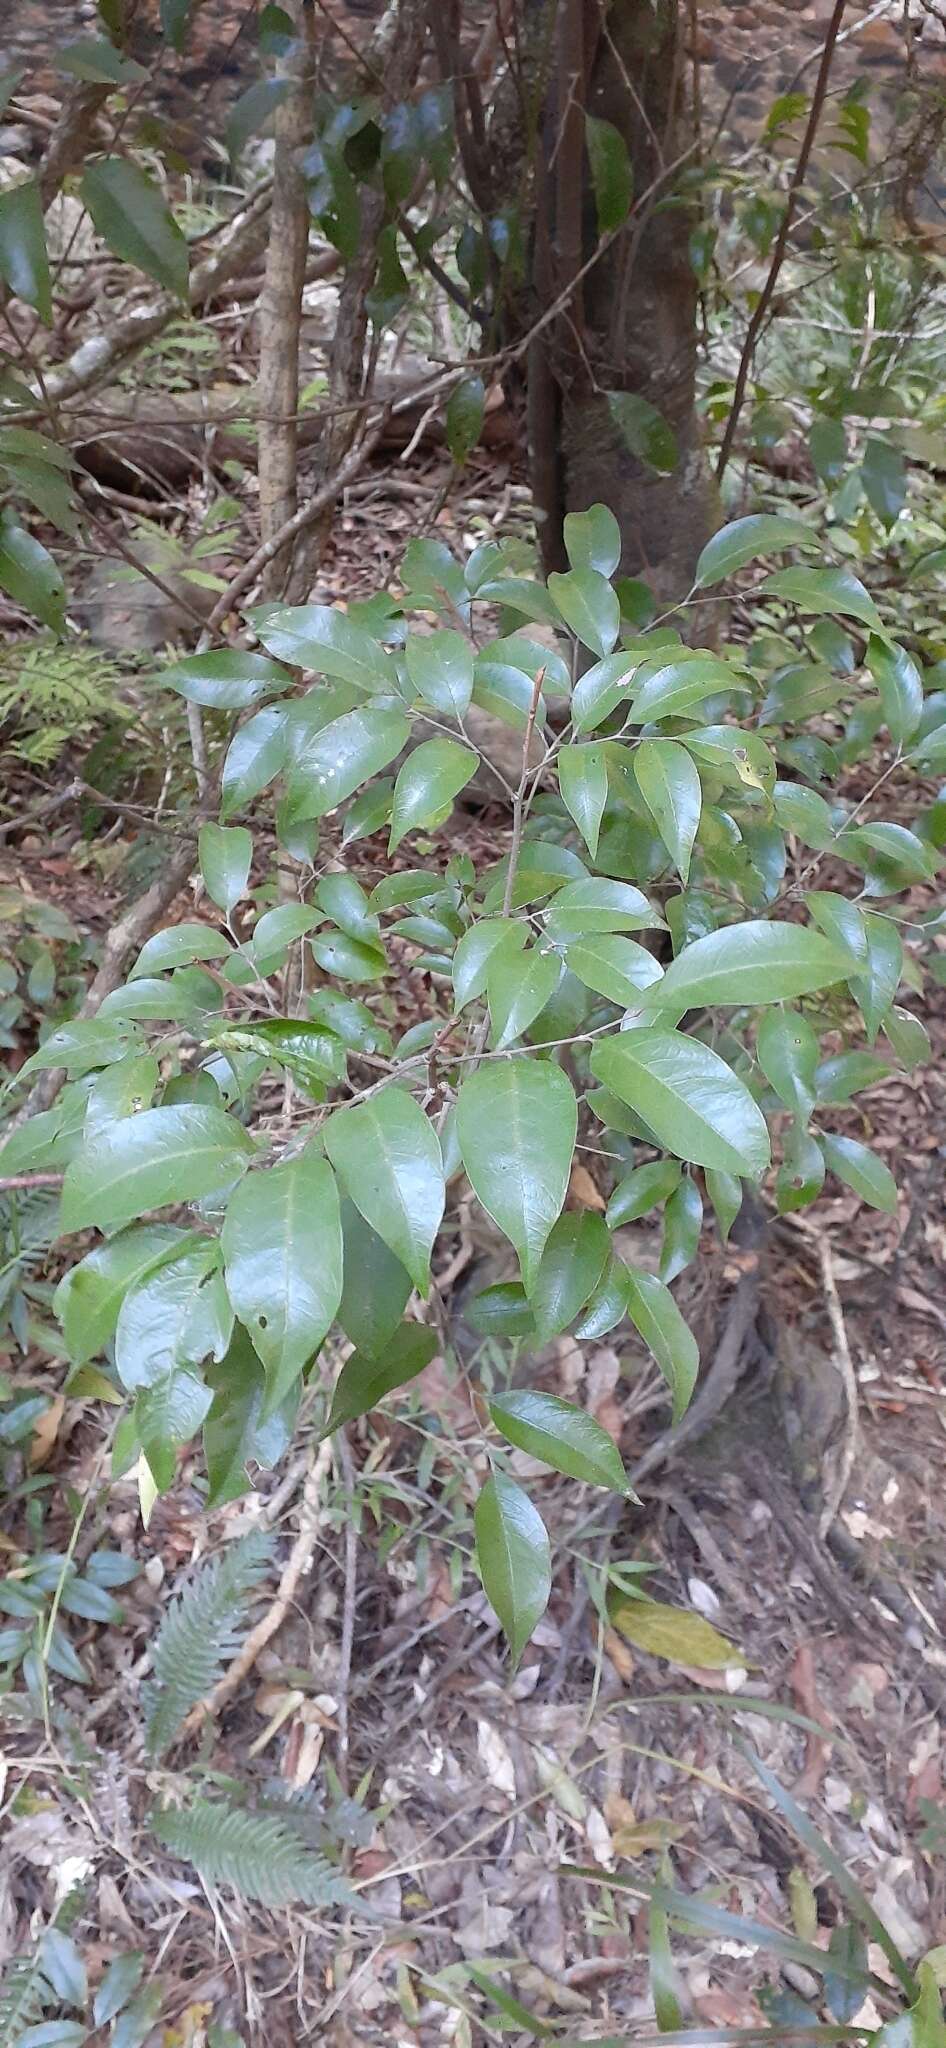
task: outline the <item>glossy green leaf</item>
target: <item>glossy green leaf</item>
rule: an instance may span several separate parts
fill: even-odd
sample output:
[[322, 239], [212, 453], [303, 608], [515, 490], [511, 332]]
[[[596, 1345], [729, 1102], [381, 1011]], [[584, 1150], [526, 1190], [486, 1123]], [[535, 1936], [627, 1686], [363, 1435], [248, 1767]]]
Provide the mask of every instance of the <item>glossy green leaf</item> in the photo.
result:
[[568, 883], [559, 891], [546, 915], [546, 927], [549, 937], [557, 943], [595, 933], [633, 930], [659, 926], [662, 921], [640, 889], [626, 883], [601, 877], [589, 878]]
[[653, 954], [640, 944], [622, 935], [601, 932], [569, 944], [565, 953], [568, 967], [588, 987], [624, 1008], [638, 1008], [644, 991], [662, 981], [662, 971]]
[[887, 1061], [868, 1051], [857, 1049], [834, 1054], [821, 1061], [816, 1074], [818, 1102], [836, 1104], [847, 1102], [857, 1093], [873, 1085], [891, 1072]]
[[187, 657], [163, 670], [160, 680], [190, 701], [213, 709], [233, 711], [249, 708], [266, 697], [287, 691], [291, 685], [292, 678], [285, 668], [264, 656], [241, 649], [213, 650]]
[[120, 1019], [76, 1018], [58, 1026], [46, 1036], [41, 1045], [19, 1069], [19, 1078], [23, 1079], [40, 1069], [62, 1066], [70, 1073], [81, 1074], [117, 1062], [135, 1050], [140, 1042], [133, 1025]]
[[691, 1263], [698, 1251], [703, 1218], [703, 1203], [695, 1183], [690, 1177], [685, 1177], [667, 1202], [664, 1214], [664, 1233], [660, 1257], [659, 1276], [668, 1285]]
[[603, 1219], [588, 1211], [563, 1214], [553, 1226], [539, 1263], [530, 1303], [537, 1341], [542, 1344], [566, 1329], [580, 1312], [601, 1281], [610, 1256], [610, 1233]]
[[455, 950], [452, 970], [456, 1011], [461, 1010], [468, 1002], [485, 993], [490, 962], [499, 950], [514, 952], [524, 947], [528, 933], [526, 924], [519, 920], [498, 917], [479, 920], [468, 928], [458, 942]]
[[820, 569], [799, 567], [778, 572], [766, 579], [761, 588], [762, 593], [782, 597], [802, 611], [817, 614], [838, 614], [855, 618], [883, 635], [884, 629], [875, 605], [862, 583], [847, 569]]
[[201, 827], [198, 842], [198, 850], [202, 876], [208, 895], [228, 916], [246, 891], [253, 854], [252, 834], [245, 827], [225, 827], [209, 821]]
[[409, 831], [429, 824], [449, 809], [455, 798], [471, 779], [478, 766], [478, 755], [471, 749], [447, 737], [423, 742], [411, 752], [401, 768], [395, 781], [388, 852], [392, 853]]
[[644, 724], [686, 712], [709, 696], [733, 690], [738, 678], [716, 655], [698, 654], [685, 658], [671, 659], [650, 671], [634, 696], [631, 716], [635, 724]]
[[776, 1201], [779, 1214], [792, 1213], [810, 1205], [821, 1191], [825, 1176], [825, 1163], [823, 1153], [819, 1145], [800, 1121], [790, 1127], [783, 1140], [783, 1159], [776, 1178]]
[[97, 2027], [103, 2026], [124, 2008], [136, 1990], [144, 1971], [144, 1957], [140, 1952], [132, 1951], [119, 1955], [105, 1970], [95, 1996], [93, 2007], [93, 2019]]
[[869, 1205], [892, 1215], [897, 1213], [897, 1185], [889, 1169], [868, 1147], [858, 1141], [835, 1135], [824, 1135], [820, 1141], [827, 1168]]
[[479, 441], [485, 414], [485, 387], [483, 379], [479, 374], [473, 373], [460, 379], [451, 391], [447, 406], [445, 423], [447, 444], [454, 461], [462, 467]]
[[829, 939], [842, 950], [847, 950], [858, 964], [866, 967], [868, 960], [868, 935], [863, 913], [855, 903], [835, 892], [814, 891], [805, 896], [805, 903], [814, 921]]
[[852, 960], [821, 934], [805, 926], [750, 919], [715, 931], [683, 948], [648, 997], [648, 1006], [677, 1009], [731, 1005], [755, 1005], [787, 1000], [816, 991], [851, 975]]
[[410, 1275], [377, 1234], [365, 1221], [353, 1203], [346, 1198], [340, 1206], [344, 1249], [344, 1282], [337, 1320], [357, 1350], [373, 1358], [382, 1356], [388, 1343], [399, 1326], [412, 1286]]
[[889, 643], [872, 634], [867, 647], [867, 663], [876, 682], [883, 706], [884, 715], [891, 737], [897, 745], [904, 745], [915, 733], [923, 711], [924, 695], [922, 678], [914, 661], [903, 647], [893, 642]]
[[335, 931], [315, 936], [311, 942], [313, 955], [326, 974], [346, 980], [359, 982], [376, 980], [384, 973], [387, 964], [384, 950], [380, 946], [355, 939], [346, 933]]
[[304, 936], [322, 921], [319, 912], [302, 903], [283, 902], [262, 913], [254, 925], [249, 949], [253, 959], [264, 973], [270, 972], [284, 960], [288, 947]]
[[555, 1396], [533, 1389], [520, 1389], [499, 1394], [489, 1402], [490, 1415], [497, 1429], [513, 1446], [551, 1466], [555, 1470], [582, 1483], [606, 1487], [621, 1493], [627, 1492], [627, 1476], [614, 1439], [586, 1411]]
[[704, 547], [698, 559], [695, 576], [695, 587], [704, 588], [724, 580], [748, 562], [791, 546], [820, 549], [822, 542], [811, 526], [800, 520], [773, 514], [752, 514], [727, 523]]
[[785, 1011], [772, 1009], [760, 1021], [756, 1035], [756, 1052], [762, 1071], [782, 1103], [798, 1118], [807, 1119], [817, 1098], [816, 1072], [820, 1056], [819, 1041], [806, 1018], [794, 1010]]
[[558, 1067], [519, 1057], [486, 1063], [462, 1082], [457, 1103], [457, 1131], [463, 1163], [477, 1198], [516, 1249], [527, 1294], [531, 1292], [550, 1231], [563, 1207], [577, 1132], [577, 1107], [571, 1083]]
[[743, 1194], [742, 1185], [738, 1176], [708, 1168], [705, 1172], [706, 1190], [713, 1208], [722, 1241], [727, 1242], [731, 1228], [742, 1206]]
[[618, 649], [596, 663], [579, 678], [572, 695], [572, 714], [575, 731], [581, 732], [595, 729], [625, 700], [632, 694], [635, 676], [641, 657]]
[[401, 1325], [386, 1344], [382, 1357], [372, 1357], [357, 1351], [344, 1363], [335, 1388], [330, 1413], [322, 1435], [328, 1435], [345, 1423], [370, 1411], [392, 1390], [407, 1383], [418, 1375], [436, 1354], [438, 1340], [435, 1332], [420, 1324], [409, 1322]]
[[594, 194], [599, 237], [615, 232], [627, 218], [633, 195], [633, 171], [626, 143], [620, 131], [609, 121], [585, 113], [585, 137]]
[[267, 1374], [267, 1410], [277, 1408], [323, 1341], [336, 1315], [342, 1295], [343, 1247], [338, 1194], [332, 1169], [310, 1146], [293, 1159], [246, 1178], [230, 1198], [221, 1237], [228, 1292], [237, 1315], [249, 1331]]
[[[202, 1319], [197, 1313], [201, 1292], [218, 1261], [217, 1242], [208, 1238], [192, 1238], [175, 1256], [154, 1268], [128, 1289], [122, 1302], [115, 1331], [115, 1365], [121, 1385], [130, 1391], [153, 1386], [183, 1363], [193, 1362], [202, 1355]], [[191, 1341], [192, 1318], [199, 1334], [195, 1343]]]
[[63, 632], [65, 621], [66, 591], [60, 572], [50, 553], [5, 510], [0, 517], [0, 586], [15, 602], [58, 635]]
[[410, 736], [410, 722], [402, 711], [376, 703], [344, 713], [311, 737], [290, 764], [288, 779], [288, 800], [292, 816], [299, 821], [328, 815], [363, 783], [386, 767], [401, 751]]
[[699, 773], [685, 747], [673, 740], [644, 739], [634, 753], [634, 770], [637, 784], [662, 839], [685, 885], [688, 878], [691, 854], [699, 823], [702, 804], [702, 790]]
[[474, 1520], [477, 1553], [484, 1589], [509, 1643], [512, 1664], [515, 1668], [537, 1623], [545, 1611], [551, 1591], [551, 1558], [547, 1531], [538, 1512], [522, 1488], [498, 1471], [486, 1482], [477, 1499]]
[[230, 942], [222, 933], [205, 924], [186, 921], [180, 924], [169, 926], [148, 940], [136, 960], [129, 974], [130, 983], [141, 977], [149, 977], [194, 961], [224, 959], [231, 951]]
[[492, 1028], [492, 1043], [495, 1050], [502, 1050], [522, 1037], [553, 996], [562, 972], [562, 960], [556, 952], [533, 945], [525, 952], [507, 943], [492, 951], [486, 970], [486, 985]]
[[614, 647], [620, 628], [620, 608], [618, 599], [606, 577], [593, 568], [581, 568], [562, 573], [552, 572], [548, 578], [548, 590], [557, 610], [580, 642], [600, 657], [606, 657]]
[[[879, 856], [880, 862], [897, 868], [907, 881], [932, 881], [936, 872], [936, 857], [928, 845], [909, 829], [896, 823], [884, 821], [879, 823], [846, 828], [838, 843], [838, 849], [841, 854], [862, 864], [869, 872], [876, 864], [872, 856]], [[886, 887], [881, 893], [891, 893]]]
[[558, 755], [559, 794], [582, 835], [592, 859], [596, 859], [600, 827], [608, 796], [607, 752], [604, 744], [587, 743], [566, 745], [561, 748]]
[[289, 1444], [296, 1408], [296, 1390], [277, 1411], [265, 1414], [267, 1388], [265, 1371], [244, 1330], [238, 1324], [225, 1357], [206, 1374], [212, 1393], [212, 1402], [203, 1426], [203, 1444], [209, 1484], [207, 1511], [242, 1497], [251, 1489], [250, 1468], [273, 1469]]
[[903, 454], [889, 442], [870, 436], [866, 442], [861, 468], [861, 478], [866, 498], [883, 526], [888, 529], [893, 526], [907, 500], [907, 472]]
[[61, 1228], [66, 1233], [92, 1226], [108, 1231], [134, 1221], [147, 1212], [167, 1205], [194, 1201], [221, 1188], [244, 1172], [255, 1144], [236, 1119], [215, 1108], [194, 1104], [150, 1110], [108, 1126], [77, 1155], [66, 1171], [62, 1193]]
[[907, 1009], [894, 1006], [886, 1014], [884, 1020], [885, 1034], [899, 1062], [908, 1069], [924, 1064], [931, 1058], [931, 1044], [929, 1034], [921, 1019]]
[[596, 1043], [589, 1062], [597, 1079], [642, 1116], [659, 1144], [682, 1159], [757, 1179], [770, 1162], [766, 1121], [745, 1086], [716, 1052], [694, 1040], [674, 1031], [634, 1029]]
[[281, 773], [285, 765], [288, 733], [286, 710], [281, 707], [261, 710], [239, 727], [230, 744], [224, 760], [221, 781], [221, 817], [226, 820], [247, 807], [260, 792]]
[[265, 605], [250, 612], [250, 619], [264, 648], [278, 659], [320, 675], [336, 677], [370, 694], [392, 691], [395, 683], [392, 659], [367, 630], [335, 607], [319, 605], [291, 606]]
[[141, 1279], [188, 1244], [188, 1234], [170, 1225], [155, 1225], [129, 1230], [101, 1245], [67, 1271], [55, 1292], [53, 1306], [62, 1326], [67, 1353], [75, 1367], [99, 1355], [114, 1334], [123, 1298]]
[[616, 1187], [609, 1201], [606, 1214], [607, 1227], [612, 1230], [637, 1220], [655, 1206], [665, 1201], [673, 1194], [681, 1179], [681, 1169], [675, 1159], [660, 1159], [634, 1169]]
[[412, 686], [422, 700], [447, 717], [462, 719], [472, 700], [474, 673], [474, 652], [469, 642], [458, 632], [448, 629], [439, 629], [426, 635], [412, 634], [405, 645], [405, 663]]
[[427, 1290], [431, 1249], [443, 1215], [445, 1193], [441, 1151], [432, 1125], [415, 1100], [400, 1087], [390, 1085], [366, 1102], [335, 1111], [323, 1128], [326, 1151], [354, 1205], [410, 1274], [415, 1285], [423, 1294]]
[[55, 1992], [58, 2001], [84, 2010], [88, 1993], [87, 1972], [79, 1951], [74, 1941], [57, 1926], [49, 1926], [44, 1931], [39, 1946], [42, 1972]]
[[622, 1321], [627, 1311], [627, 1285], [626, 1268], [619, 1258], [612, 1256], [598, 1285], [574, 1327], [573, 1334], [578, 1341], [595, 1341], [608, 1333]]
[[126, 1058], [103, 1070], [96, 1077], [89, 1092], [85, 1126], [85, 1137], [92, 1137], [109, 1123], [121, 1117], [129, 1116], [149, 1107], [158, 1084], [159, 1066], [157, 1058], [151, 1053]]
[[233, 1052], [254, 1054], [287, 1073], [316, 1100], [321, 1100], [325, 1086], [343, 1080], [346, 1072], [345, 1048], [342, 1040], [331, 1031], [305, 1020], [262, 1017], [245, 1026], [235, 1023], [215, 1032], [210, 1042], [226, 1054]]
[[52, 322], [52, 307], [50, 277], [42, 203], [36, 178], [29, 178], [12, 184], [0, 193], [0, 277], [13, 296], [32, 306], [46, 326]]
[[106, 37], [84, 37], [61, 46], [56, 55], [56, 68], [83, 82], [117, 85], [132, 85], [144, 82], [148, 75], [144, 67], [133, 60], [123, 57], [118, 49]]
[[658, 474], [669, 475], [674, 471], [679, 460], [679, 449], [675, 434], [660, 412], [639, 394], [612, 390], [604, 393], [614, 425], [630, 452]]
[[563, 524], [563, 537], [571, 569], [591, 568], [609, 579], [618, 568], [621, 554], [621, 534], [618, 521], [608, 507], [602, 504], [594, 504], [584, 511], [566, 513]]
[[626, 1306], [628, 1315], [653, 1356], [671, 1391], [673, 1402], [673, 1421], [677, 1421], [685, 1411], [692, 1396], [699, 1366], [699, 1351], [696, 1341], [667, 1286], [654, 1275], [628, 1266], [626, 1270]]
[[188, 247], [158, 185], [130, 158], [115, 156], [98, 158], [86, 164], [80, 184], [80, 194], [97, 231], [115, 256], [139, 269], [185, 302], [188, 294]]
[[207, 1415], [212, 1402], [212, 1393], [200, 1374], [191, 1367], [181, 1364], [139, 1391], [134, 1410], [134, 1424], [142, 1451], [159, 1492], [170, 1491], [176, 1476], [178, 1451], [193, 1438]]
[[873, 913], [861, 913], [866, 938], [867, 956], [864, 971], [850, 978], [849, 987], [863, 1018], [869, 1044], [873, 1044], [894, 1000], [903, 969], [903, 946], [897, 926], [889, 919]]

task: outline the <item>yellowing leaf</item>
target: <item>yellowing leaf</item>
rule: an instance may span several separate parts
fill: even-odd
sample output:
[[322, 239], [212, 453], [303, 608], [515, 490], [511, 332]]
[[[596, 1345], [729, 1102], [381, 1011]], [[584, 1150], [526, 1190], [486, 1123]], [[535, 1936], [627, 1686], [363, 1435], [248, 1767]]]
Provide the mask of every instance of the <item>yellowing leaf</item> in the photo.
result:
[[626, 1639], [645, 1652], [662, 1657], [676, 1665], [686, 1665], [710, 1669], [720, 1669], [745, 1663], [743, 1653], [700, 1615], [659, 1603], [635, 1599], [613, 1602], [610, 1616], [614, 1625]]

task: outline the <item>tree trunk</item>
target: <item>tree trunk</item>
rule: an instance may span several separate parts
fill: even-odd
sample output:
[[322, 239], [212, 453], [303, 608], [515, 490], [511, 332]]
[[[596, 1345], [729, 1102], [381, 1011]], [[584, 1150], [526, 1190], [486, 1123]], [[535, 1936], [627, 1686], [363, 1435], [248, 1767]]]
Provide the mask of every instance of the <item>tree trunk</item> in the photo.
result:
[[[562, 534], [563, 515], [602, 500], [616, 513], [623, 537], [621, 573], [645, 578], [662, 605], [680, 599], [691, 586], [696, 556], [719, 521], [716, 496], [705, 462], [695, 404], [697, 285], [688, 251], [694, 216], [679, 194], [679, 175], [693, 147], [684, 87], [682, 23], [674, 0], [559, 0], [537, 144], [531, 307], [532, 320], [568, 294], [562, 314], [544, 326], [531, 345], [528, 360], [530, 455], [547, 569], [566, 567]], [[586, 143], [586, 115], [610, 123], [623, 139], [634, 175], [631, 216], [584, 272], [600, 241]], [[612, 415], [607, 393], [628, 393], [648, 400], [672, 430], [679, 454], [671, 474], [661, 474], [632, 453]]]

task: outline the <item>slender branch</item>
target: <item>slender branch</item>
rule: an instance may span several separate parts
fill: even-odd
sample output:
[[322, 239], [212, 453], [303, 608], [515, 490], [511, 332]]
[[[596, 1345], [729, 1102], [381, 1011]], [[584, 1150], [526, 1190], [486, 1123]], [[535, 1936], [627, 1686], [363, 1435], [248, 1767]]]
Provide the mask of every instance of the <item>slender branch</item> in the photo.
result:
[[716, 479], [721, 480], [729, 463], [759, 336], [771, 303], [786, 253], [800, 192], [804, 181], [824, 106], [834, 50], [848, 0], [836, 0], [827, 33], [807, 125], [786, 197], [786, 201], [767, 276], [749, 323], [737, 372], [733, 399], [717, 465]]

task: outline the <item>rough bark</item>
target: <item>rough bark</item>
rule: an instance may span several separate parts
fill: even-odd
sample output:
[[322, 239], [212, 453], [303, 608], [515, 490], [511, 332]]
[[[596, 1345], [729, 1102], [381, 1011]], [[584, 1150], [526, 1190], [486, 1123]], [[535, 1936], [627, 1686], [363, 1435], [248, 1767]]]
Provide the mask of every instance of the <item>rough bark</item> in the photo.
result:
[[[532, 318], [568, 291], [568, 303], [530, 348], [528, 407], [530, 453], [547, 569], [564, 567], [563, 515], [602, 500], [613, 509], [623, 531], [622, 574], [644, 576], [661, 602], [673, 602], [689, 589], [697, 553], [720, 520], [704, 457], [695, 405], [697, 282], [688, 256], [693, 214], [680, 198], [678, 178], [691, 144], [684, 87], [682, 23], [675, 0], [545, 0], [539, 9], [524, 2], [524, 49], [540, 50], [550, 5], [554, 10], [555, 60], [539, 123], [532, 250]], [[598, 234], [584, 135], [584, 113], [610, 122], [624, 138], [634, 174], [634, 206], [627, 224], [595, 256]], [[660, 475], [630, 452], [610, 413], [606, 392], [639, 394], [654, 406], [674, 431], [680, 456], [672, 475]]]
[[[282, 68], [288, 91], [276, 111], [272, 202], [264, 281], [259, 310], [259, 480], [261, 537], [267, 542], [292, 516], [297, 506], [297, 429], [300, 333], [310, 221], [305, 182], [298, 163], [299, 153], [311, 139], [314, 72], [314, 29], [312, 0], [298, 0], [294, 10], [295, 43]], [[272, 598], [281, 595], [291, 571], [292, 549], [286, 546], [271, 558], [264, 575], [263, 595]]]

